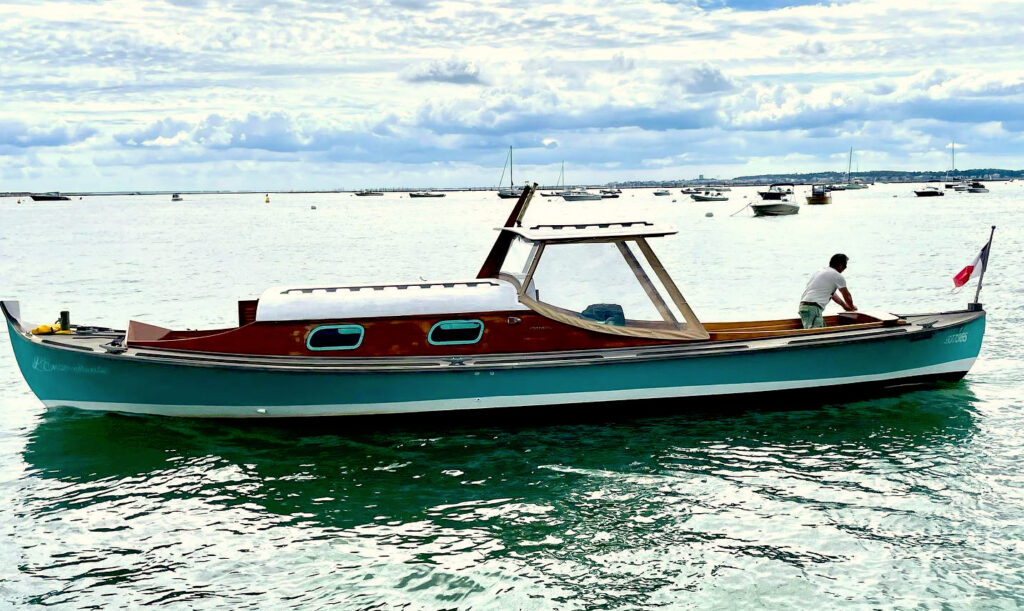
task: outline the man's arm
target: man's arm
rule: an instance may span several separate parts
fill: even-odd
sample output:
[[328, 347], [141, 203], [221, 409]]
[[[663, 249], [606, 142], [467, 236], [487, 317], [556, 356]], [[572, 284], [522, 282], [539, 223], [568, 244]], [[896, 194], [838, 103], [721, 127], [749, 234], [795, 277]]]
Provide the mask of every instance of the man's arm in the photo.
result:
[[838, 289], [840, 291], [845, 299], [845, 301], [835, 293], [831, 296], [832, 300], [842, 307], [846, 311], [856, 311], [856, 307], [853, 302], [852, 297], [849, 291], [845, 286]]

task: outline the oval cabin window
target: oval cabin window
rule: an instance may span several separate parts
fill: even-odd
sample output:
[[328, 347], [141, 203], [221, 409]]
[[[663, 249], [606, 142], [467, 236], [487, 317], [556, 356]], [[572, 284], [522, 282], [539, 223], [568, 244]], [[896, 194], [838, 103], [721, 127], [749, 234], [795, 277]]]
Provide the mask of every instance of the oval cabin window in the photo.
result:
[[481, 320], [450, 320], [436, 323], [431, 328], [428, 335], [429, 344], [437, 345], [473, 344], [481, 339], [484, 326]]
[[351, 350], [359, 347], [363, 341], [364, 331], [363, 326], [355, 325], [325, 325], [314, 328], [308, 335], [306, 342], [307, 348], [313, 351], [344, 350]]

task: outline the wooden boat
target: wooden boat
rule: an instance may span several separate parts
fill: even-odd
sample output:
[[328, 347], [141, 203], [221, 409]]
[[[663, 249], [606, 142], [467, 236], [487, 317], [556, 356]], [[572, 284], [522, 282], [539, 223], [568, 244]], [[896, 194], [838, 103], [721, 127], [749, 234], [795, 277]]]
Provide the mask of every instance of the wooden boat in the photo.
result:
[[807, 196], [806, 199], [808, 205], [826, 205], [831, 203], [831, 197], [826, 185], [812, 185], [811, 195]]
[[383, 196], [383, 192], [379, 191], [367, 190], [362, 190], [354, 192], [354, 194], [361, 197], [370, 196]]
[[799, 206], [785, 199], [774, 202], [758, 204], [750, 204], [755, 216], [780, 216], [793, 215], [799, 213]]
[[409, 195], [410, 198], [442, 198], [446, 196], [446, 193], [440, 193], [432, 192], [420, 191], [418, 192], [410, 192]]
[[[835, 402], [848, 387], [889, 388], [963, 378], [980, 352], [986, 315], [977, 302], [964, 311], [899, 316], [855, 312], [826, 317], [827, 328], [802, 329], [798, 319], [706, 324], [699, 320], [650, 246], [652, 240], [677, 233], [673, 227], [645, 222], [522, 226], [535, 186], [527, 186], [499, 233], [476, 278], [454, 282], [268, 288], [258, 299], [238, 302], [239, 326], [212, 330], [172, 330], [132, 320], [126, 330], [72, 324], [64, 314], [58, 331], [24, 324], [17, 301], [0, 301], [17, 362], [29, 386], [45, 405], [173, 416], [243, 418], [296, 417], [422, 412], [727, 396], [736, 401], [760, 393], [822, 392]], [[578, 311], [541, 300], [534, 276], [546, 252], [581, 243], [605, 248], [632, 270], [654, 319], [630, 316], [631, 302], [619, 292]]]
[[30, 194], [31, 199], [34, 201], [68, 201], [71, 199], [69, 197], [62, 195], [58, 192], [48, 192], [50, 193]]
[[758, 195], [764, 200], [770, 201], [773, 200], [782, 200], [785, 196], [793, 193], [793, 188], [796, 186], [792, 183], [775, 183], [770, 185], [768, 189], [764, 191], [758, 191]]
[[941, 190], [934, 186], [927, 186], [920, 189], [914, 190], [914, 192], [917, 197], [930, 197], [943, 196], [946, 194]]

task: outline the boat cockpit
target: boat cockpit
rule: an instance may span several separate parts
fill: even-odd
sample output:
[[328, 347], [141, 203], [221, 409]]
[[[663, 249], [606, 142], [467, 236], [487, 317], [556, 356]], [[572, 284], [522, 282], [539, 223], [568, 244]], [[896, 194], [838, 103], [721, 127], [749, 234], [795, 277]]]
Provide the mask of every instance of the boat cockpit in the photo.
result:
[[[708, 339], [709, 335], [648, 243], [648, 239], [677, 233], [675, 227], [642, 222], [540, 225], [527, 228], [502, 227], [513, 238], [496, 277], [515, 285], [521, 303], [544, 316], [576, 327], [617, 335], [655, 339], [694, 340]], [[610, 303], [602, 295], [615, 295], [616, 302]]]

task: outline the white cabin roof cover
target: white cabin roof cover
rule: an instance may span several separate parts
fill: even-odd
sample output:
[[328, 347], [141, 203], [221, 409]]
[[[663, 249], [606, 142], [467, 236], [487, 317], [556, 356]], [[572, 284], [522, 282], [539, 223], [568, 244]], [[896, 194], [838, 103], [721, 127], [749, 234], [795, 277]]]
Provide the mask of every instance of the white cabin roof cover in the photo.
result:
[[677, 233], [677, 229], [671, 225], [641, 222], [577, 223], [538, 225], [527, 228], [515, 227], [502, 227], [497, 229], [515, 234], [529, 241], [548, 243], [617, 242], [637, 238], [660, 237]]
[[477, 279], [468, 281], [430, 283], [424, 282], [403, 284], [312, 287], [271, 287], [258, 298], [256, 321], [345, 320], [369, 317], [441, 314], [468, 314], [497, 311], [528, 310], [526, 306], [519, 302], [517, 290], [511, 283], [496, 279]]

